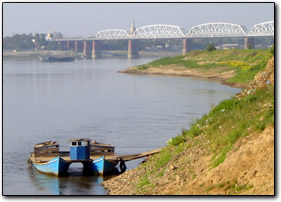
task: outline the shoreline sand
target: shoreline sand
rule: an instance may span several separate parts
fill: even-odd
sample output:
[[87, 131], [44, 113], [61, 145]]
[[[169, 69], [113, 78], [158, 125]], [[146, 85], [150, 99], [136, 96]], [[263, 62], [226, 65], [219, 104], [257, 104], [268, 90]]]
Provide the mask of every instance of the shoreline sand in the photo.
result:
[[131, 67], [127, 69], [120, 71], [119, 72], [119, 73], [138, 74], [160, 75], [171, 76], [192, 77], [196, 78], [200, 78], [217, 81], [221, 82], [222, 84], [230, 86], [236, 88], [242, 88], [246, 87], [246, 85], [234, 83], [227, 82], [228, 79], [236, 75], [234, 70], [227, 71], [221, 72], [217, 71], [222, 69], [221, 68], [217, 68], [208, 72], [196, 69], [184, 69], [181, 67], [175, 70], [175, 66], [165, 66], [165, 68], [161, 67], [151, 67], [145, 70], [138, 70], [137, 67]]

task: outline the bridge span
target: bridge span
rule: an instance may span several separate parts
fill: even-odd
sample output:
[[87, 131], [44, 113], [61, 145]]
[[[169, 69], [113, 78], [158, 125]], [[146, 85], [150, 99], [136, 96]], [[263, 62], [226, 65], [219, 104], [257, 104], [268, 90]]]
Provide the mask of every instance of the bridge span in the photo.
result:
[[274, 37], [274, 21], [269, 21], [254, 25], [252, 29], [248, 30], [245, 26], [236, 24], [221, 22], [215, 22], [202, 24], [194, 26], [188, 30], [186, 30], [182, 27], [173, 25], [159, 24], [151, 25], [135, 28], [134, 22], [129, 30], [115, 29], [100, 30], [94, 37], [82, 38], [84, 37], [72, 37], [60, 39], [56, 39], [52, 40], [60, 43], [66, 43], [66, 47], [70, 49], [70, 43], [74, 43], [74, 51], [78, 52], [78, 43], [83, 41], [83, 52], [86, 57], [97, 58], [101, 57], [102, 48], [100, 41], [109, 40], [128, 40], [128, 58], [136, 57], [139, 54], [136, 46], [136, 40], [172, 39], [178, 39], [183, 41], [183, 54], [186, 54], [189, 45], [192, 39], [209, 38], [244, 38], [244, 48], [248, 48], [249, 46], [254, 47], [254, 38], [259, 37]]

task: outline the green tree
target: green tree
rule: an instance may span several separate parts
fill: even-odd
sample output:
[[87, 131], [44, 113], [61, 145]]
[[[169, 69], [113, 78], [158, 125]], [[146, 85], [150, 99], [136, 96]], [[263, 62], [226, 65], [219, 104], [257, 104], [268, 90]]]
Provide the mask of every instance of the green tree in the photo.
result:
[[215, 46], [212, 44], [208, 44], [208, 45], [206, 49], [209, 53], [210, 52], [216, 50]]
[[34, 44], [32, 40], [33, 38], [32, 34], [27, 35], [25, 34], [20, 34], [22, 35], [17, 34], [11, 37], [5, 37], [3, 40], [3, 49], [10, 49], [14, 50], [26, 49], [30, 49], [34, 48]]
[[274, 49], [274, 45], [272, 45], [270, 49], [270, 53], [274, 56], [274, 51], [275, 53]]

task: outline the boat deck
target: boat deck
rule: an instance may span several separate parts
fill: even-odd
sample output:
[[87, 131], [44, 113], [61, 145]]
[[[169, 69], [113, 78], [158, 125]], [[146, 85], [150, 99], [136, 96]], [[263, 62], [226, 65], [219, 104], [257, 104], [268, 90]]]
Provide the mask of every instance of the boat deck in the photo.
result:
[[[70, 152], [68, 151], [63, 151], [59, 152], [59, 156], [65, 160], [66, 161], [71, 163], [82, 162], [91, 162], [95, 159], [97, 159], [103, 156], [105, 156], [105, 159], [111, 161], [121, 161], [119, 160], [128, 161], [133, 160], [149, 156], [160, 152], [162, 148], [158, 148], [160, 149], [157, 149], [141, 153], [136, 154], [124, 155], [114, 155], [114, 153], [106, 154], [104, 153], [92, 155], [91, 153], [90, 158], [89, 160], [71, 160], [70, 157]], [[38, 155], [37, 154], [35, 158], [34, 152], [32, 152], [30, 153], [30, 157], [29, 159], [33, 162], [47, 162], [54, 158], [58, 156], [57, 154], [53, 153], [47, 153]]]

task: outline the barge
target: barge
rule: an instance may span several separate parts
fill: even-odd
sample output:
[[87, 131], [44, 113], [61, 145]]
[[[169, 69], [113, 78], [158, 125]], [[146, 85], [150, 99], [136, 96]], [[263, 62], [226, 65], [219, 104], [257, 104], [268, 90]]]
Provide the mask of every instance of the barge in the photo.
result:
[[39, 56], [41, 62], [71, 62], [75, 60], [75, 58], [73, 57], [68, 57], [70, 56], [65, 57], [61, 57], [49, 56]]

